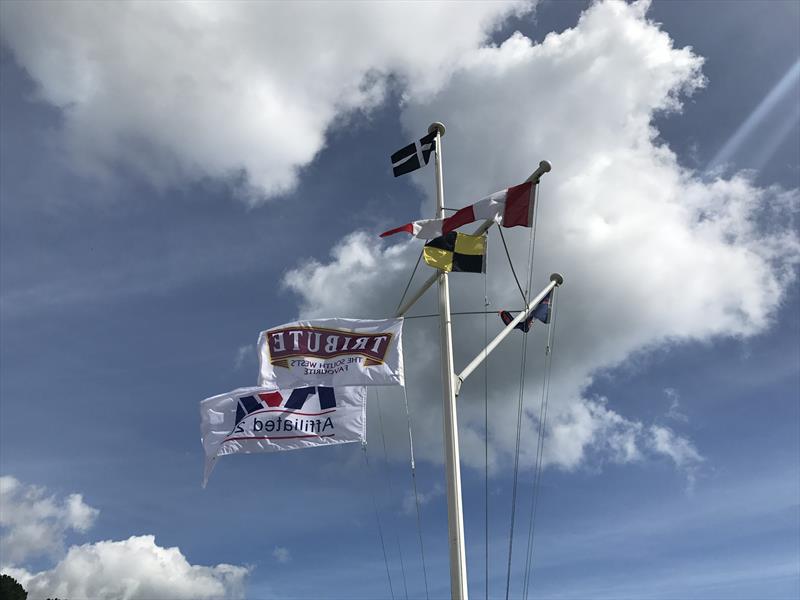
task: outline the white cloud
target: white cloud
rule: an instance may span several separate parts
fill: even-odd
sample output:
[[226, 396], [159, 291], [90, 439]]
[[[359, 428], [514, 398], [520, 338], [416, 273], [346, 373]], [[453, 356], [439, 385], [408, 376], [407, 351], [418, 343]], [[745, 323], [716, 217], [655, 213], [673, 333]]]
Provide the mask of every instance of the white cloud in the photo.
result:
[[697, 473], [700, 465], [704, 460], [691, 441], [678, 435], [667, 427], [653, 425], [648, 430], [649, 437], [646, 442], [654, 451], [670, 458], [677, 468], [681, 469], [686, 476], [687, 492], [693, 493], [697, 477]]
[[200, 2], [168, 3], [132, 2], [41, 2], [0, 4], [0, 36], [38, 85], [41, 98], [62, 109], [68, 149], [84, 168], [99, 174], [121, 164], [159, 185], [181, 183], [185, 178], [228, 177], [252, 186], [250, 200], [284, 192], [296, 184], [298, 169], [309, 163], [324, 145], [326, 132], [342, 114], [370, 108], [383, 100], [389, 76], [395, 78], [414, 95], [435, 90], [461, 55], [478, 47], [507, 15], [531, 9], [529, 3], [516, 1], [468, 2], [455, 9], [447, 3], [375, 3], [353, 2], [252, 3]]
[[408, 515], [415, 514], [417, 501], [421, 507], [429, 503], [433, 500], [444, 495], [444, 489], [440, 484], [435, 484], [428, 492], [422, 491], [418, 491], [416, 500], [411, 490], [406, 490], [402, 503], [402, 512]]
[[153, 600], [232, 598], [244, 598], [244, 583], [249, 569], [238, 566], [222, 564], [211, 567], [190, 564], [178, 548], [164, 548], [157, 545], [153, 535], [131, 537], [122, 541], [105, 541], [71, 547], [65, 557], [52, 569], [32, 574], [22, 569], [3, 569], [19, 581], [28, 592], [28, 599], [34, 600], [57, 596], [63, 598], [90, 598], [94, 600]]
[[65, 537], [68, 531], [84, 532], [91, 527], [100, 511], [85, 504], [80, 494], [71, 494], [60, 503], [55, 497], [46, 495], [44, 488], [24, 484], [11, 476], [1, 476], [0, 481], [0, 541], [2, 545], [2, 562], [16, 564], [27, 559], [43, 555], [56, 556], [63, 552]]
[[604, 458], [619, 463], [626, 463], [636, 461], [642, 457], [639, 447], [639, 440], [642, 430], [641, 423], [631, 421], [607, 408], [607, 399], [603, 398], [598, 400], [583, 400], [572, 403], [559, 416], [551, 426], [545, 449], [545, 462], [553, 462], [568, 468], [572, 468], [578, 465], [584, 457], [585, 448], [591, 447]]
[[[25, 484], [10, 476], [2, 476], [0, 480], [0, 524], [2, 528], [0, 570], [18, 580], [28, 592], [28, 599], [54, 597], [103, 599], [146, 600], [233, 598], [244, 598], [244, 581], [250, 570], [244, 567], [224, 564], [209, 567], [190, 564], [178, 548], [165, 548], [157, 545], [153, 535], [134, 536], [122, 541], [103, 541], [71, 547], [64, 553], [65, 534], [69, 529], [85, 533], [93, 524], [99, 511], [85, 504], [80, 494], [72, 494], [60, 503], [55, 497], [47, 495], [44, 488]], [[32, 573], [23, 566], [24, 561], [41, 555], [61, 559], [52, 569]]]
[[703, 460], [693, 445], [689, 440], [677, 436], [673, 431], [668, 428], [659, 426], [651, 426], [649, 432], [651, 436], [650, 443], [655, 450], [671, 458], [678, 467], [690, 466], [700, 462]]
[[666, 415], [669, 418], [676, 421], [688, 422], [688, 416], [682, 412], [680, 408], [680, 394], [673, 388], [667, 388], [663, 390], [665, 395], [670, 401], [670, 405]]
[[[653, 116], [664, 111], [679, 111], [682, 97], [703, 87], [702, 60], [688, 48], [675, 48], [668, 34], [646, 18], [647, 3], [610, 2], [592, 4], [574, 28], [550, 34], [538, 45], [517, 32], [501, 45], [464, 53], [446, 84], [437, 93], [411, 92], [401, 117], [409, 132], [424, 131], [433, 115], [445, 121], [444, 155], [447, 206], [461, 206], [525, 178], [543, 157], [555, 167], [542, 181], [533, 287], [543, 286], [552, 270], [563, 272], [567, 281], [558, 294], [558, 314], [551, 386], [546, 461], [564, 468], [575, 468], [590, 454], [597, 459], [628, 463], [653, 453], [666, 454], [680, 469], [692, 469], [701, 457], [691, 442], [672, 431], [625, 418], [613, 409], [614, 400], [587, 399], [585, 393], [596, 373], [615, 368], [638, 353], [684, 342], [755, 334], [769, 327], [795, 272], [800, 251], [790, 224], [799, 192], [757, 187], [742, 175], [706, 182], [680, 164], [670, 149], [658, 141]], [[420, 241], [393, 240], [380, 246], [375, 235], [355, 232], [336, 246], [328, 263], [308, 263], [287, 274], [285, 284], [300, 296], [302, 316], [382, 316], [392, 312], [419, 251]], [[405, 325], [409, 389], [420, 456], [440, 459], [441, 416], [438, 399], [438, 338], [436, 321], [415, 320]], [[520, 336], [516, 335], [492, 357], [490, 373], [490, 463], [513, 452]], [[459, 402], [463, 460], [468, 464], [483, 466], [483, 388], [478, 371], [464, 386]], [[534, 464], [542, 359], [534, 350], [543, 346], [543, 326], [529, 335], [522, 464]], [[518, 306], [517, 292], [496, 239], [490, 241], [488, 286], [493, 308]], [[465, 365], [483, 344], [483, 319], [456, 319], [456, 365]], [[483, 305], [483, 278], [457, 274], [450, 279], [456, 310], [480, 310]], [[528, 231], [512, 228], [506, 236], [514, 256], [524, 265]], [[394, 448], [405, 448], [399, 432], [389, 443]], [[418, 182], [428, 182], [431, 172], [415, 173]], [[499, 320], [490, 320], [490, 336], [499, 329]], [[427, 204], [421, 214], [432, 214]]]
[[256, 348], [252, 345], [248, 344], [240, 346], [237, 350], [234, 362], [234, 368], [238, 370], [242, 369], [246, 364], [255, 362], [256, 355]]
[[291, 559], [291, 554], [288, 548], [284, 547], [276, 546], [274, 549], [272, 554], [276, 561], [282, 564], [288, 563]]

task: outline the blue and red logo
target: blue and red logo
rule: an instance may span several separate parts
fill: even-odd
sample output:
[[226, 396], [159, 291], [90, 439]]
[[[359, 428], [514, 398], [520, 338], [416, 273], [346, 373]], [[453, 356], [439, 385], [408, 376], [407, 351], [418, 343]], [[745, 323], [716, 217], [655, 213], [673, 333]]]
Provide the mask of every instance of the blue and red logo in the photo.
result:
[[283, 408], [287, 411], [302, 410], [308, 399], [315, 395], [319, 398], [320, 410], [324, 411], [336, 408], [336, 401], [333, 388], [320, 386], [318, 387], [295, 388], [284, 402], [284, 397], [278, 391], [259, 393], [238, 398], [235, 423], [237, 424], [251, 413], [269, 408]]

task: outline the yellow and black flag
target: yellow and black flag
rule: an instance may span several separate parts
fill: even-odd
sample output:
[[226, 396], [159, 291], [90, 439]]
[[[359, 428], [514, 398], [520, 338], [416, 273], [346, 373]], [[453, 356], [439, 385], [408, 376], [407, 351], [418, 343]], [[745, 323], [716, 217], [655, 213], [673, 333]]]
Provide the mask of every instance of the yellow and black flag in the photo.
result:
[[425, 261], [429, 266], [448, 272], [466, 272], [481, 273], [485, 271], [486, 235], [473, 236], [453, 231], [429, 241], [424, 246], [423, 256]]

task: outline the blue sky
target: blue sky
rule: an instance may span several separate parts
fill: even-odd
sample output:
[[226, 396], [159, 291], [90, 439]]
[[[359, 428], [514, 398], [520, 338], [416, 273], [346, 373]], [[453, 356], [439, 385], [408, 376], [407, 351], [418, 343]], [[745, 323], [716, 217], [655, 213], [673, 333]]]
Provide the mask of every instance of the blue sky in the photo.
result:
[[[4, 3], [0, 9], [0, 521], [0, 567], [26, 583], [32, 597], [406, 598], [426, 597], [414, 513], [407, 510], [411, 492], [406, 419], [398, 389], [370, 393], [368, 409], [369, 472], [356, 445], [265, 455], [224, 457], [204, 491], [197, 405], [204, 398], [255, 382], [257, 332], [300, 316], [382, 317], [393, 312], [419, 250], [420, 241], [377, 238], [377, 232], [432, 213], [433, 169], [394, 180], [387, 156], [441, 119], [448, 127], [443, 143], [446, 205], [460, 207], [527, 177], [541, 158], [554, 163], [541, 185], [533, 280], [540, 288], [553, 270], [566, 276], [560, 293], [530, 596], [545, 598], [796, 598], [800, 590], [800, 308], [796, 214], [800, 184], [800, 6], [795, 2], [711, 2], [482, 4], [180, 5]], [[436, 322], [409, 319], [404, 332], [429, 597], [449, 597]], [[521, 335], [514, 335], [489, 362], [489, 596], [505, 598]], [[466, 385], [459, 402], [470, 593], [485, 595], [484, 379], [480, 368]], [[536, 329], [529, 335], [523, 438], [510, 597], [522, 596], [545, 333]], [[493, 310], [513, 306], [515, 285], [492, 236], [486, 283]], [[456, 318], [456, 365], [466, 364], [483, 344], [483, 318]], [[484, 278], [452, 276], [453, 310], [481, 310]], [[517, 264], [524, 265], [529, 232], [511, 228], [506, 236]], [[375, 520], [374, 493], [392, 575], [389, 583]], [[433, 293], [414, 311], [434, 312]]]

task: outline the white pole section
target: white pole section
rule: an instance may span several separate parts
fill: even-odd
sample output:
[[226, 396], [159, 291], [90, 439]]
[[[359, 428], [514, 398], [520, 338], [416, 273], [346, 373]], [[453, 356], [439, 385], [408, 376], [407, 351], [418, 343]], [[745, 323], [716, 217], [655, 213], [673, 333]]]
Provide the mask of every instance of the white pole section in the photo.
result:
[[525, 310], [521, 312], [489, 343], [484, 350], [476, 356], [458, 376], [458, 382], [457, 384], [459, 389], [464, 380], [472, 373], [519, 323], [528, 317], [529, 313], [537, 306], [552, 289], [563, 283], [563, 277], [557, 273], [553, 273], [550, 277], [550, 283], [534, 298], [530, 302]]
[[[400, 317], [404, 315], [438, 279], [438, 275], [434, 273], [425, 281], [417, 292], [399, 308], [394, 317]], [[541, 176], [551, 170], [551, 164], [544, 160], [539, 162], [539, 166], [526, 180], [526, 182], [532, 182], [536, 185], [539, 181]], [[494, 220], [485, 220], [472, 235], [478, 236], [483, 234], [494, 224]]]
[[[440, 272], [438, 276], [439, 288], [442, 382], [443, 380], [443, 418], [445, 465], [447, 492], [451, 592], [452, 600], [468, 600], [468, 594], [463, 519], [456, 401], [455, 390], [455, 376], [453, 362], [452, 333], [447, 272]], [[444, 201], [441, 152], [441, 138], [445, 131], [443, 123], [435, 122], [428, 129], [429, 133], [436, 131], [435, 150], [435, 159], [437, 194], [437, 218], [444, 218]]]

